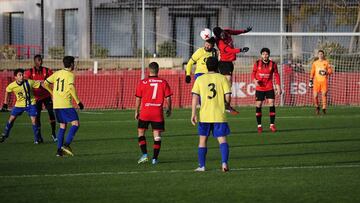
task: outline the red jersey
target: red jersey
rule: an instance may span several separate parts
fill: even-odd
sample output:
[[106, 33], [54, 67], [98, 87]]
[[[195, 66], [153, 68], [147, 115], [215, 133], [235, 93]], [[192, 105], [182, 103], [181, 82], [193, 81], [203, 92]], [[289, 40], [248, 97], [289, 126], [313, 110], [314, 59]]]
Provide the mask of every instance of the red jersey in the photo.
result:
[[236, 60], [236, 54], [241, 52], [242, 51], [238, 48], [234, 48], [233, 41], [231, 35], [237, 35], [247, 32], [244, 30], [238, 30], [224, 29], [225, 34], [225, 38], [223, 39], [217, 39], [216, 42], [218, 48], [220, 52], [220, 61], [231, 62]]
[[[40, 81], [42, 82], [51, 75], [53, 74], [52, 70], [48, 68], [44, 67], [41, 66], [39, 71], [37, 71], [35, 67], [32, 68], [25, 71], [24, 76], [27, 79], [31, 79], [36, 81]], [[33, 90], [36, 101], [44, 99], [48, 97], [51, 97], [51, 95], [47, 90], [40, 86], [40, 88], [37, 88]]]
[[134, 96], [141, 98], [141, 105], [139, 119], [146, 121], [163, 122], [164, 120], [163, 111], [163, 107], [164, 99], [172, 95], [170, 87], [167, 81], [156, 76], [151, 76], [142, 80], [138, 83], [136, 90], [136, 95]]
[[251, 79], [254, 80], [254, 79], [258, 80], [259, 86], [256, 86], [256, 90], [259, 91], [266, 91], [273, 90], [273, 76], [275, 77], [275, 81], [277, 85], [280, 85], [280, 78], [277, 67], [277, 64], [271, 60], [270, 59], [268, 63], [264, 63], [261, 59], [258, 59], [254, 65], [253, 70], [251, 75]]

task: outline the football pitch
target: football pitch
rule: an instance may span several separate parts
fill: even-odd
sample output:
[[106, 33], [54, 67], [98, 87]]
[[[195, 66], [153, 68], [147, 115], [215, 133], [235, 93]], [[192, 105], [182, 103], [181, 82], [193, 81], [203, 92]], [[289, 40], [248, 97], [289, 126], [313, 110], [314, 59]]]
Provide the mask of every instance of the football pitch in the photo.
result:
[[[268, 108], [263, 108], [263, 134], [259, 135], [256, 130], [255, 107], [239, 107], [240, 115], [228, 117], [232, 133], [228, 140], [230, 147], [229, 173], [220, 172], [220, 154], [217, 142], [212, 138], [208, 139], [207, 172], [193, 172], [197, 165], [197, 128], [190, 124], [190, 109], [174, 110], [172, 117], [166, 120], [166, 131], [163, 137], [158, 166], [150, 163], [138, 165], [137, 160], [141, 154], [137, 142], [137, 124], [133, 117], [133, 111], [97, 111], [79, 112], [81, 126], [72, 144], [75, 157], [55, 157], [56, 146], [50, 139], [47, 113], [43, 112], [42, 116], [44, 144], [34, 145], [30, 121], [26, 114], [17, 119], [9, 139], [0, 144], [0, 180], [1, 202], [157, 202], [360, 202], [360, 107], [330, 107], [326, 116], [315, 116], [312, 107], [278, 107], [276, 120], [278, 132], [270, 133], [268, 127]], [[1, 131], [10, 113], [0, 113]], [[148, 152], [152, 155], [152, 136], [147, 132]]]

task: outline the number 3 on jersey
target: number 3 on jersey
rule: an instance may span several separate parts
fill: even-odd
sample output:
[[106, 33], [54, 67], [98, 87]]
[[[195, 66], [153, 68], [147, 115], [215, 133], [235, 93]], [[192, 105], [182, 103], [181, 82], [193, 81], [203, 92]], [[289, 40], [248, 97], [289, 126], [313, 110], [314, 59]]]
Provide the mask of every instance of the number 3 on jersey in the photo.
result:
[[211, 97], [209, 94], [208, 99], [214, 99], [212, 98], [216, 97], [217, 93], [216, 89], [216, 85], [213, 83], [212, 83], [208, 84], [208, 86], [211, 93], [212, 91], [212, 93]]
[[152, 97], [152, 99], [156, 99], [158, 86], [158, 83], [150, 83], [150, 86], [154, 87]]

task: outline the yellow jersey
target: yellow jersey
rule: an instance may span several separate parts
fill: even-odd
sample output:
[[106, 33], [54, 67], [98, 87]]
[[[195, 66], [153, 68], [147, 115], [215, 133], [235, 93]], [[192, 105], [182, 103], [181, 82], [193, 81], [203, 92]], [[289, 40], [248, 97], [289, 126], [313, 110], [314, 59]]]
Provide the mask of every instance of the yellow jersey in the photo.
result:
[[225, 76], [218, 73], [209, 73], [201, 76], [196, 79], [194, 85], [192, 89], [192, 93], [199, 95], [201, 99], [200, 116], [199, 121], [201, 122], [210, 123], [225, 122], [227, 121], [226, 117], [225, 108], [225, 97], [224, 99], [225, 94], [231, 94], [231, 91], [229, 83]]
[[327, 80], [328, 75], [332, 74], [332, 69], [330, 66], [329, 62], [326, 60], [315, 60], [317, 61], [313, 62], [311, 72], [309, 77], [314, 79], [314, 83], [317, 82], [326, 82]]
[[213, 48], [212, 50], [208, 51], [207, 52], [203, 46], [202, 48], [200, 48], [192, 55], [187, 64], [186, 69], [186, 75], [191, 75], [191, 72], [193, 64], [196, 63], [196, 65], [195, 74], [200, 73], [207, 73], [208, 71], [206, 65], [206, 59], [209, 57], [216, 57], [216, 49]]
[[53, 96], [53, 109], [73, 108], [72, 102], [72, 98], [74, 98], [75, 102], [79, 104], [80, 101], [77, 95], [74, 84], [75, 78], [74, 74], [71, 71], [63, 69], [63, 70], [56, 71], [56, 72], [45, 80], [45, 84], [46, 86], [47, 84], [46, 83], [53, 84], [52, 94]]
[[40, 87], [40, 83], [39, 81], [29, 80], [25, 80], [21, 83], [23, 84], [19, 84], [15, 81], [9, 84], [6, 88], [6, 92], [10, 93], [12, 92], [15, 94], [16, 98], [15, 108], [16, 107], [26, 107], [30, 105], [35, 105], [36, 103], [35, 98], [33, 93], [33, 89], [35, 88], [39, 88]]

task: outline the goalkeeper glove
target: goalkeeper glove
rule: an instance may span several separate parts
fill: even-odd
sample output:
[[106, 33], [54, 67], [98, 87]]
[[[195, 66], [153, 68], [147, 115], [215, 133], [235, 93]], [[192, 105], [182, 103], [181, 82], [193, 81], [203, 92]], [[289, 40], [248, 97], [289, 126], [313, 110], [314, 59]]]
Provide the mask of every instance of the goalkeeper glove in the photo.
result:
[[251, 26], [247, 27], [247, 29], [245, 31], [245, 33], [250, 32], [252, 30], [252, 26]]
[[249, 50], [249, 48], [247, 47], [243, 47], [245, 48], [240, 49], [240, 52], [248, 52]]
[[309, 82], [309, 88], [313, 88], [313, 79], [310, 79]]
[[191, 81], [191, 76], [189, 75], [187, 75], [185, 79], [186, 84], [187, 83], [190, 83]]
[[84, 106], [82, 102], [79, 102], [78, 105], [81, 111], [82, 110], [84, 109]]
[[4, 103], [1, 109], [2, 112], [6, 112], [8, 108], [8, 104], [6, 104]]

